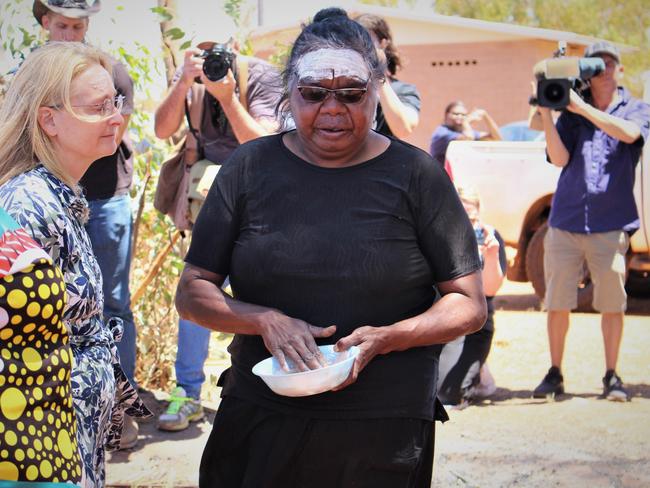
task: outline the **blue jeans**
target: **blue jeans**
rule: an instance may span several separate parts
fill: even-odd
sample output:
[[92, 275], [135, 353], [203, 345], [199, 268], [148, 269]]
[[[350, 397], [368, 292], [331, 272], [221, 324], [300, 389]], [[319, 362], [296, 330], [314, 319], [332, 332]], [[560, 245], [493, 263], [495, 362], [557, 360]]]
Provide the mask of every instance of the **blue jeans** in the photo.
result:
[[177, 385], [183, 387], [187, 395], [195, 399], [199, 399], [202, 385], [205, 380], [204, 368], [204, 364], [208, 356], [210, 333], [211, 331], [190, 321], [181, 319], [179, 323], [177, 354], [175, 364], [175, 369]]
[[103, 281], [104, 305], [104, 321], [112, 317], [117, 317], [123, 319], [124, 333], [121, 341], [117, 344], [122, 368], [132, 385], [136, 386], [134, 375], [136, 355], [136, 333], [130, 301], [129, 277], [131, 258], [132, 222], [130, 199], [129, 195], [120, 195], [109, 199], [89, 201], [90, 217], [86, 225], [86, 229], [90, 237], [95, 255], [101, 270]]

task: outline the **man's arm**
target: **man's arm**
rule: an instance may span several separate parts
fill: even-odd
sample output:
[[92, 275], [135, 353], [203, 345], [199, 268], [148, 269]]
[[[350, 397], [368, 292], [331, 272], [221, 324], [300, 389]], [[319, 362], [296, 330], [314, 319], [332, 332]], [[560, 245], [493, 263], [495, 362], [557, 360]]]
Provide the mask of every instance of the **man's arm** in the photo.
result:
[[399, 138], [408, 137], [417, 126], [419, 122], [419, 112], [413, 107], [404, 103], [393, 89], [389, 80], [386, 80], [381, 86], [379, 91], [381, 108], [387, 124], [394, 135]]
[[158, 138], [165, 139], [172, 136], [178, 129], [182, 123], [185, 112], [185, 102], [188, 91], [191, 87], [196, 77], [203, 75], [202, 70], [203, 59], [197, 56], [202, 52], [194, 47], [185, 52], [184, 62], [180, 76], [173, 82], [171, 87], [166, 96], [155, 112], [154, 125], [155, 134]]
[[621, 141], [627, 144], [631, 144], [637, 141], [641, 135], [641, 129], [635, 122], [626, 120], [604, 112], [585, 102], [578, 94], [571, 90], [570, 97], [570, 102], [566, 109], [572, 112], [582, 116], [591, 122], [597, 127], [612, 137]]
[[208, 92], [217, 99], [227, 118], [239, 143], [241, 144], [259, 137], [272, 134], [277, 131], [277, 124], [265, 118], [254, 118], [241, 103], [235, 91], [236, 83], [232, 70], [229, 70], [225, 78], [216, 82], [212, 82], [205, 77], [202, 72], [201, 78]]

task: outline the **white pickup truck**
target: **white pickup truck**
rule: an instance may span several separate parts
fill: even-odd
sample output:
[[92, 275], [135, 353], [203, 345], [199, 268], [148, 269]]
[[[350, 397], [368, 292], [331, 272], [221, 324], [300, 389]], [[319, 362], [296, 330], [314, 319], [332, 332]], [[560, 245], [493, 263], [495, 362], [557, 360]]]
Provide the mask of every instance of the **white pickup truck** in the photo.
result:
[[[543, 238], [546, 232], [552, 198], [560, 172], [558, 168], [546, 161], [545, 142], [483, 141], [452, 141], [448, 146], [446, 157], [456, 185], [476, 188], [481, 196], [481, 220], [497, 228], [507, 244], [515, 247], [517, 251], [514, 261], [508, 268], [507, 278], [514, 281], [530, 281], [539, 297], [543, 297], [545, 289], [543, 267]], [[632, 294], [650, 294], [650, 144], [646, 144], [642, 161], [637, 165], [636, 182], [634, 192], [642, 226], [632, 237], [628, 260], [627, 290]], [[591, 308], [592, 287], [586, 267], [578, 292], [578, 309], [585, 311]]]

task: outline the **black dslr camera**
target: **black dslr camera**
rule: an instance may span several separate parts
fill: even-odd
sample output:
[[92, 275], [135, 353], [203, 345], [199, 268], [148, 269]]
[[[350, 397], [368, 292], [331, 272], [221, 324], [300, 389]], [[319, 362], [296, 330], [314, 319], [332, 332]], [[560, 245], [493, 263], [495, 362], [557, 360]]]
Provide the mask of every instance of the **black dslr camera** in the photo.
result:
[[228, 44], [217, 44], [208, 49], [203, 50], [200, 57], [204, 59], [203, 68], [203, 72], [210, 81], [217, 81], [223, 78], [227, 75], [228, 69], [233, 69], [235, 58], [235, 54]]
[[563, 109], [570, 103], [570, 90], [574, 89], [581, 97], [583, 92], [588, 86], [587, 81], [605, 70], [605, 65], [603, 60], [599, 58], [587, 58], [565, 57], [566, 43], [560, 42], [559, 49], [554, 53], [554, 57], [540, 61], [534, 66], [533, 71], [537, 81], [537, 96], [530, 99], [529, 104], [556, 109]]

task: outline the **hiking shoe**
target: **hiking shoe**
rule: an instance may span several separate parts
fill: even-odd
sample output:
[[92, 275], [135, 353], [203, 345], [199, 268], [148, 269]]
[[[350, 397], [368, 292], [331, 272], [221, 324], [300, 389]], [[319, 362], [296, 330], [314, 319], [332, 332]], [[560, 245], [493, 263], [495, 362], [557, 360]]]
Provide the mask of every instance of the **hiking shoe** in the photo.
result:
[[614, 370], [608, 370], [602, 380], [604, 388], [602, 397], [612, 401], [620, 401], [622, 402], [630, 400], [630, 395], [624, 387], [621, 378], [616, 374]]
[[122, 450], [134, 448], [137, 444], [139, 431], [139, 426], [133, 417], [125, 414], [124, 421], [119, 446], [119, 450]]
[[190, 422], [194, 422], [200, 420], [204, 417], [204, 412], [202, 406], [199, 401], [187, 396], [185, 390], [181, 387], [176, 387], [172, 392], [169, 400], [169, 404], [166, 411], [158, 417], [157, 429], [168, 431], [181, 431], [188, 427]]
[[552, 398], [558, 395], [564, 394], [563, 377], [558, 367], [551, 367], [542, 381], [535, 389], [533, 393], [533, 398]]

